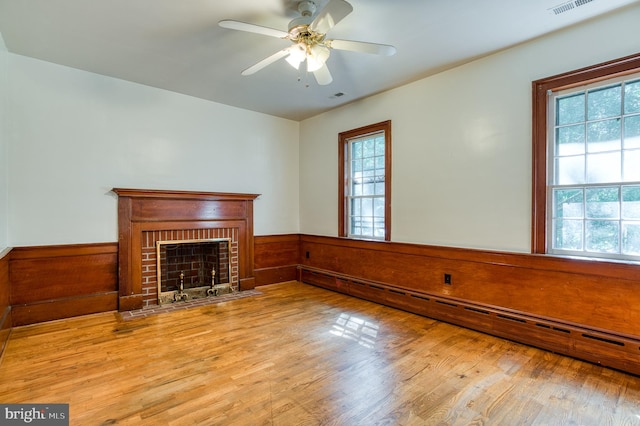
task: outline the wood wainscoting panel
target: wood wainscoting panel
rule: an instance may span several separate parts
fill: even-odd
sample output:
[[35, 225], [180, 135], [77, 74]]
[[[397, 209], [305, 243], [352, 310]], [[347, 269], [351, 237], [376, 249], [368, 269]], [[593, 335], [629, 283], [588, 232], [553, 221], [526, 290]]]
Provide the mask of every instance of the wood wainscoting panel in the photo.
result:
[[11, 250], [8, 248], [0, 251], [0, 360], [11, 332], [12, 322], [12, 316], [10, 300], [9, 266], [9, 258]]
[[[605, 331], [614, 331], [632, 336], [640, 336], [640, 267], [634, 264], [557, 258], [549, 256], [508, 253], [397, 243], [349, 240], [344, 238], [323, 237], [302, 235], [301, 240], [301, 253], [310, 252], [309, 258], [302, 257], [300, 265], [329, 271], [373, 282], [378, 282], [410, 290], [441, 295], [517, 311], [583, 325]], [[444, 284], [444, 274], [450, 274], [452, 284]]]
[[297, 268], [300, 263], [300, 238], [299, 234], [288, 234], [286, 235], [254, 236], [254, 240], [254, 272], [257, 286], [295, 280], [297, 279]]
[[93, 313], [108, 311], [117, 309], [117, 259], [118, 247], [117, 243], [100, 243], [52, 246], [20, 247], [12, 249], [9, 264], [10, 300], [12, 307], [12, 321], [15, 326]]
[[[622, 263], [568, 259], [554, 257], [406, 244], [351, 240], [340, 238], [301, 235], [301, 253], [311, 253], [301, 258], [301, 281], [361, 298], [463, 326], [640, 375], [640, 318], [640, 266]], [[445, 283], [444, 274], [451, 276], [450, 284]]]

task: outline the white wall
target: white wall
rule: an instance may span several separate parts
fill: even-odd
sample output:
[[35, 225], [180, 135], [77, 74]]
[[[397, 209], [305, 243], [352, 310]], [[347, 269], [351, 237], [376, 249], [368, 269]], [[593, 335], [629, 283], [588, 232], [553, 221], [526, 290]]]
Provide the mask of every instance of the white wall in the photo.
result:
[[8, 132], [6, 120], [8, 80], [7, 77], [7, 60], [8, 54], [1, 33], [0, 36], [0, 252], [8, 246], [8, 175], [7, 140], [6, 136]]
[[298, 165], [299, 123], [61, 66], [8, 53], [8, 71], [11, 84], [8, 89], [10, 132], [8, 136], [9, 182], [8, 241], [13, 246], [103, 242], [117, 241], [117, 197], [110, 191], [113, 187], [255, 193], [262, 194], [254, 203], [254, 222], [256, 235], [299, 232]]
[[522, 252], [530, 252], [531, 191], [531, 81], [639, 52], [640, 48], [640, 6], [636, 6], [490, 56], [388, 92], [359, 101], [301, 122], [300, 165], [300, 225], [302, 233], [335, 236], [338, 228], [337, 205], [337, 136], [339, 132], [388, 119], [392, 119], [392, 241]]

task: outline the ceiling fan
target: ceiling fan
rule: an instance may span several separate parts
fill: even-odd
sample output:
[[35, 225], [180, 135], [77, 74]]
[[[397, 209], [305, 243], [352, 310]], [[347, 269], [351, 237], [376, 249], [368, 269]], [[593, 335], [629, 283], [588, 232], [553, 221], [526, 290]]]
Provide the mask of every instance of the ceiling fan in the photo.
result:
[[301, 16], [292, 20], [289, 24], [287, 32], [276, 29], [234, 20], [223, 20], [218, 23], [224, 28], [250, 32], [283, 39], [289, 40], [294, 44], [279, 51], [241, 72], [242, 75], [251, 75], [280, 59], [286, 57], [287, 62], [297, 69], [306, 61], [307, 72], [312, 72], [319, 85], [326, 85], [331, 83], [333, 79], [326, 63], [332, 49], [359, 52], [389, 56], [395, 54], [396, 50], [393, 46], [382, 44], [345, 40], [332, 40], [326, 38], [326, 33], [349, 14], [353, 11], [353, 7], [347, 2], [343, 0], [330, 0], [328, 4], [316, 14], [317, 8], [315, 2], [308, 0], [299, 1], [298, 8]]

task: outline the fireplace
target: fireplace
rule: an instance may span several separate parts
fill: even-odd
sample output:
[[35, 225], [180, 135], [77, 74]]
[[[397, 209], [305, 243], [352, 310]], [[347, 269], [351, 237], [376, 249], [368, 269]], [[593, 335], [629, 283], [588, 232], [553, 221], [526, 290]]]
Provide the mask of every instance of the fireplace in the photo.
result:
[[177, 240], [156, 241], [157, 285], [158, 304], [172, 303], [194, 299], [212, 297], [237, 291], [237, 285], [233, 286], [237, 279], [237, 267], [235, 280], [231, 267], [231, 250], [233, 243], [231, 239], [219, 238], [215, 239]]
[[[127, 311], [164, 303], [179, 289], [181, 270], [183, 286], [182, 301], [207, 291], [214, 296], [229, 291], [239, 291], [255, 288], [255, 278], [253, 274], [253, 200], [259, 195], [245, 194], [125, 189], [115, 188], [114, 192], [118, 195], [119, 264], [119, 311]], [[180, 271], [173, 271], [170, 278], [173, 285], [178, 284], [177, 290], [168, 290], [163, 301], [162, 276], [164, 267], [159, 263], [168, 246], [204, 244], [217, 244], [217, 250], [227, 254], [229, 260], [216, 259], [217, 269], [211, 262], [208, 279], [204, 270], [210, 266], [205, 265], [196, 272], [183, 266]], [[184, 291], [185, 285], [198, 282], [200, 289]], [[176, 268], [181, 266], [167, 266], [165, 270]], [[187, 251], [195, 248], [191, 246], [183, 249]], [[212, 280], [211, 274], [212, 269], [216, 269]], [[192, 252], [191, 257], [201, 256]]]

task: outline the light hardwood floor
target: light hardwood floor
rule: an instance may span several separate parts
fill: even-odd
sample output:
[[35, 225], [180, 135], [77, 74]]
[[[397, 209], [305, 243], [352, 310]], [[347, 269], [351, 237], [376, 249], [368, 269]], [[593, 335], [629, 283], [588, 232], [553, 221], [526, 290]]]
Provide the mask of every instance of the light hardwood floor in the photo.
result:
[[114, 312], [14, 328], [0, 367], [0, 403], [70, 403], [71, 425], [470, 425], [640, 425], [640, 378], [300, 283], [291, 282], [259, 287], [262, 295], [126, 321]]

